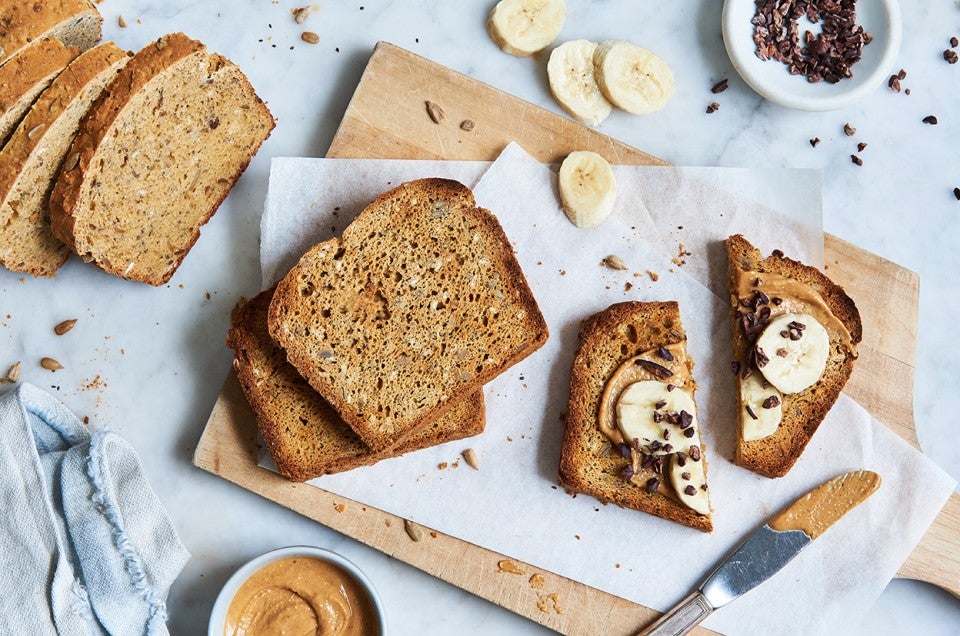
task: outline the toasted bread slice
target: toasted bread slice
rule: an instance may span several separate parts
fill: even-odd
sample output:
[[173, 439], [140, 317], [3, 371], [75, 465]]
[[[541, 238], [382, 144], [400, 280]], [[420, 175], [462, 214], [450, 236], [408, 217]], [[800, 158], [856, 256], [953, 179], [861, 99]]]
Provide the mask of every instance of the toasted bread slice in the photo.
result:
[[[842, 289], [817, 269], [786, 257], [777, 251], [765, 259], [742, 235], [734, 235], [725, 240], [729, 261], [728, 283], [733, 331], [734, 367], [737, 372], [738, 420], [738, 439], [735, 458], [737, 464], [767, 477], [781, 477], [789, 471], [840, 394], [852, 371], [857, 347], [862, 338], [861, 318], [853, 300]], [[779, 426], [767, 437], [744, 441], [744, 428], [747, 418], [754, 419], [758, 414], [748, 412], [742, 393], [742, 385], [749, 374], [763, 375], [756, 363], [755, 340], [766, 323], [788, 310], [794, 313], [816, 313], [828, 333], [830, 350], [823, 373], [813, 385], [801, 392], [778, 395], [782, 416]], [[796, 294], [812, 294], [810, 302], [798, 304]]]
[[272, 337], [286, 350], [288, 360], [339, 413], [367, 445], [376, 450], [387, 448], [420, 426], [427, 426], [456, 400], [479, 390], [481, 386], [540, 347], [547, 339], [547, 327], [502, 228], [490, 212], [476, 207], [471, 190], [456, 182], [437, 178], [408, 182], [380, 196], [344, 231], [343, 236], [314, 246], [280, 282], [270, 308], [269, 326]]
[[[682, 503], [667, 473], [669, 463], [676, 460], [701, 462], [704, 482], [706, 477], [705, 446], [700, 442], [692, 452], [679, 426], [664, 420], [663, 427], [671, 430], [670, 441], [674, 455], [662, 455], [660, 462], [646, 460], [648, 448], [644, 442], [620, 446], [601, 430], [601, 418], [611, 412], [613, 429], [617, 427], [613, 407], [633, 381], [653, 379], [676, 384], [672, 390], [692, 393], [696, 386], [690, 374], [694, 365], [685, 352], [685, 337], [677, 302], [627, 302], [615, 304], [585, 320], [581, 325], [579, 336], [580, 345], [572, 365], [569, 397], [559, 470], [560, 483], [569, 490], [591, 495], [604, 502], [612, 502], [707, 532], [712, 530], [711, 514], [702, 514]], [[639, 358], [673, 370], [673, 375], [654, 376], [633, 370]], [[668, 363], [658, 352], [662, 346], [678, 353]], [[675, 453], [685, 453], [679, 459]]]
[[32, 43], [45, 38], [55, 37], [66, 45], [75, 47], [84, 51], [94, 46], [101, 38], [102, 18], [90, 0], [0, 0], [0, 66], [4, 64]]
[[8, 144], [0, 152], [0, 264], [11, 270], [30, 273], [36, 276], [53, 276], [68, 258], [70, 250], [54, 237], [49, 224], [48, 201], [56, 177], [76, 134], [80, 119], [129, 58], [122, 50], [109, 41], [87, 51], [72, 61], [41, 95], [18, 127]]
[[417, 430], [391, 449], [376, 453], [363, 443], [326, 400], [320, 397], [287, 361], [284, 353], [268, 335], [267, 313], [274, 290], [270, 288], [236, 309], [227, 339], [227, 345], [235, 350], [234, 366], [246, 397], [256, 415], [258, 427], [281, 474], [294, 481], [303, 481], [327, 474], [340, 472], [427, 447], [480, 434], [485, 425], [483, 392], [478, 391], [458, 400], [444, 416]]
[[51, 224], [55, 235], [75, 252], [117, 276], [158, 286], [169, 280], [200, 235], [200, 227], [210, 219], [275, 125], [271, 115], [238, 67], [220, 55], [208, 53], [204, 45], [179, 33], [162, 37], [134, 55], [81, 122], [79, 132], [68, 154], [80, 157], [75, 167], [62, 170], [50, 199]]
[[50, 38], [39, 41], [24, 49], [0, 68], [0, 148], [4, 147], [10, 136], [36, 99], [80, 52], [78, 48], [65, 46], [58, 40]]

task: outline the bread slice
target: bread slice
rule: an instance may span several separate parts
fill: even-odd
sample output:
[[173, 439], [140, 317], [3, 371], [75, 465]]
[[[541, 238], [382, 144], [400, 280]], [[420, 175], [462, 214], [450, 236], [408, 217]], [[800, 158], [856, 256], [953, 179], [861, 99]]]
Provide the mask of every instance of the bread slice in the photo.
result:
[[234, 366], [244, 392], [257, 417], [258, 427], [281, 474], [294, 481], [303, 481], [327, 474], [339, 472], [438, 444], [480, 434], [485, 426], [483, 394], [480, 390], [456, 402], [446, 414], [430, 425], [419, 428], [389, 451], [374, 452], [361, 441], [327, 401], [320, 397], [286, 360], [284, 353], [268, 335], [267, 314], [274, 290], [270, 288], [236, 309], [227, 339], [227, 345], [235, 350]]
[[0, 68], [0, 148], [3, 148], [21, 120], [38, 97], [67, 65], [80, 53], [79, 49], [65, 46], [56, 39], [44, 39], [24, 49]]
[[56, 38], [68, 46], [75, 46], [83, 52], [95, 45], [101, 38], [102, 18], [90, 0], [0, 0], [0, 65], [4, 64], [33, 42], [52, 37]]
[[270, 308], [269, 332], [287, 352], [288, 359], [372, 449], [384, 449], [420, 426], [428, 425], [456, 399], [479, 390], [481, 386], [539, 348], [547, 340], [548, 330], [506, 236], [493, 214], [476, 206], [471, 190], [456, 182], [438, 178], [408, 182], [378, 197], [345, 230], [342, 237], [319, 244], [307, 252], [279, 284]]
[[27, 272], [37, 276], [53, 276], [69, 255], [69, 249], [53, 236], [49, 223], [48, 200], [57, 174], [66, 157], [66, 153], [76, 134], [80, 119], [130, 57], [111, 42], [91, 49], [77, 57], [53, 82], [35, 103], [0, 154], [0, 264], [13, 271]]
[[[733, 330], [734, 366], [737, 371], [738, 419], [739, 432], [735, 458], [737, 464], [767, 477], [781, 477], [789, 471], [838, 397], [851, 373], [857, 355], [856, 347], [862, 340], [861, 318], [854, 302], [842, 289], [817, 269], [786, 257], [779, 250], [765, 258], [741, 235], [734, 235], [725, 240], [729, 262], [728, 282]], [[743, 322], [746, 315], [758, 315], [764, 305], [772, 309], [770, 317], [774, 318], [787, 306], [770, 286], [774, 275], [784, 277], [817, 294], [835, 318], [839, 320], [848, 333], [849, 338], [828, 327], [830, 338], [830, 352], [824, 372], [816, 383], [800, 393], [786, 394], [781, 396], [782, 420], [775, 433], [761, 439], [745, 441], [743, 434], [745, 418], [750, 417], [741, 396], [741, 385], [747, 373], [761, 373], [750, 353], [754, 347], [755, 335], [746, 334]], [[756, 294], [742, 295], [738, 283], [742, 275], [748, 282], [760, 277], [761, 287], [751, 284], [751, 288], [764, 290], [762, 274], [768, 274], [766, 290], [770, 302], [747, 307], [741, 301], [741, 295], [748, 305]]]
[[[707, 532], [712, 530], [711, 515], [697, 512], [680, 501], [664, 472], [664, 465], [671, 460], [667, 455], [661, 464], [643, 465], [636, 471], [634, 457], [641, 457], [635, 448], [617, 446], [600, 430], [601, 402], [607, 395], [612, 407], [625, 389], [609, 392], [606, 387], [626, 367], [631, 367], [638, 356], [657, 363], [669, 364], [656, 355], [649, 355], [661, 347], [675, 347], [683, 354], [674, 357], [677, 370], [668, 380], [677, 383], [675, 391], [696, 389], [692, 380], [682, 381], [692, 371], [693, 363], [685, 353], [685, 337], [677, 302], [663, 302], [627, 302], [615, 304], [583, 321], [579, 333], [579, 347], [571, 368], [570, 389], [559, 468], [560, 483], [569, 490], [590, 495], [605, 503], [612, 502]], [[687, 452], [690, 457], [697, 456], [682, 441], [684, 436], [674, 429], [671, 440], [679, 452]], [[701, 443], [697, 448], [706, 478], [705, 446]], [[658, 481], [651, 489], [646, 486], [654, 479]]]
[[85, 116], [69, 153], [80, 156], [76, 165], [61, 172], [51, 197], [51, 221], [55, 235], [86, 260], [92, 260], [109, 273], [158, 286], [168, 281], [200, 235], [200, 228], [212, 216], [274, 126], [274, 120], [241, 71], [224, 56], [208, 53], [204, 45], [178, 33], [162, 37], [135, 55]]

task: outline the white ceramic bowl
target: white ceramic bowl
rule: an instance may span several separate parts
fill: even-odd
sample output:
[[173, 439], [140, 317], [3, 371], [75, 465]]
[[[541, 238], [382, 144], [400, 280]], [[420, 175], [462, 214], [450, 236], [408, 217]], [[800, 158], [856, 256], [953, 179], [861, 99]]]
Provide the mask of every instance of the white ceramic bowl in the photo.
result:
[[379, 598], [371, 582], [357, 566], [343, 556], [324, 549], [307, 546], [291, 546], [270, 551], [251, 560], [238, 569], [223, 586], [212, 609], [208, 629], [208, 636], [222, 636], [229, 606], [235, 595], [244, 582], [254, 573], [270, 563], [292, 557], [310, 557], [336, 565], [353, 577], [371, 598], [374, 611], [378, 620], [381, 635], [386, 633], [383, 609]]
[[902, 26], [898, 0], [859, 0], [856, 4], [857, 23], [873, 36], [872, 42], [862, 48], [862, 59], [851, 67], [853, 76], [832, 84], [822, 81], [811, 85], [803, 75], [791, 75], [786, 65], [774, 59], [764, 61], [756, 57], [751, 20], [755, 16], [756, 6], [754, 0], [725, 0], [722, 16], [722, 29], [725, 46], [733, 66], [748, 85], [765, 98], [780, 105], [801, 110], [816, 111], [836, 110], [856, 102], [875, 89], [890, 77], [900, 47]]

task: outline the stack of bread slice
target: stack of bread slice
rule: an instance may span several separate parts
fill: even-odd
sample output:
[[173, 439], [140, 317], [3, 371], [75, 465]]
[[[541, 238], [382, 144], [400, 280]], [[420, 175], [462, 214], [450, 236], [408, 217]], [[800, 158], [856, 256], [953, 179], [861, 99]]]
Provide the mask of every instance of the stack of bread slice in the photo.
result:
[[434, 444], [477, 434], [485, 427], [481, 386], [541, 347], [548, 337], [547, 327], [501, 226], [489, 211], [476, 207], [471, 191], [455, 181], [426, 179], [403, 184], [377, 198], [339, 237], [314, 246], [278, 284], [237, 309], [227, 343], [235, 351], [234, 366], [279, 471], [290, 479], [301, 480], [347, 469]]
[[199, 236], [200, 228], [215, 212], [274, 126], [273, 117], [241, 71], [225, 57], [207, 51], [203, 44], [178, 33], [159, 38], [131, 57], [109, 42], [92, 49], [101, 36], [102, 19], [89, 0], [0, 0], [0, 263], [8, 269], [52, 277], [73, 251], [118, 276], [159, 286], [169, 280]]

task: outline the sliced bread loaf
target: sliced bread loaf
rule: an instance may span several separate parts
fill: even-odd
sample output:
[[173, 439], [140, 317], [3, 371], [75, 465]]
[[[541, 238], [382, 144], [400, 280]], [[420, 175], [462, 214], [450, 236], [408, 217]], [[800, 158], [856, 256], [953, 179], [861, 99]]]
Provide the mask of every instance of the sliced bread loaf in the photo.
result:
[[36, 99], [68, 64], [80, 53], [79, 49], [65, 46], [57, 39], [44, 39], [24, 49], [0, 68], [0, 148], [4, 147], [10, 136]]
[[[693, 361], [686, 355], [685, 340], [677, 302], [627, 302], [615, 304], [583, 321], [579, 334], [579, 348], [572, 365], [569, 397], [559, 469], [560, 481], [566, 488], [708, 532], [712, 527], [706, 481], [705, 447], [701, 442], [693, 395], [696, 385], [691, 376]], [[635, 386], [650, 396], [651, 387], [657, 392], [646, 409], [640, 400], [628, 399]], [[624, 431], [643, 430], [647, 423], [655, 429], [651, 435], [638, 434], [629, 440]], [[695, 410], [675, 410], [675, 401]], [[641, 417], [640, 422], [621, 420], [621, 416]]]
[[[733, 356], [738, 388], [738, 439], [735, 458], [737, 464], [767, 477], [781, 477], [789, 471], [838, 397], [851, 373], [862, 331], [860, 316], [853, 300], [838, 286], [817, 269], [786, 257], [778, 250], [765, 259], [741, 234], [727, 238], [726, 245], [729, 262], [728, 281], [733, 331]], [[790, 373], [792, 381], [807, 369], [818, 353], [813, 342], [815, 330], [823, 334], [825, 363], [818, 377], [815, 369], [809, 379], [819, 378], [805, 389], [794, 392], [779, 380]], [[765, 349], [757, 344], [772, 323], [778, 332], [775, 347]], [[791, 322], [781, 329], [777, 324], [780, 316], [790, 316]], [[822, 326], [823, 330], [812, 324], [814, 320]], [[783, 363], [791, 364], [784, 373]]]
[[46, 38], [55, 37], [66, 45], [77, 47], [83, 52], [95, 45], [101, 38], [102, 18], [90, 0], [0, 0], [0, 64], [4, 64], [33, 42]]
[[481, 386], [540, 347], [548, 337], [546, 325], [505, 234], [493, 214], [476, 206], [471, 190], [453, 180], [425, 179], [406, 183], [378, 197], [339, 237], [311, 248], [279, 284], [270, 308], [269, 332], [287, 352], [288, 359], [372, 449], [382, 449], [437, 418], [454, 400], [479, 390]]
[[258, 98], [241, 70], [221, 55], [208, 53], [204, 45], [179, 33], [162, 37], [136, 54], [81, 121], [79, 132], [68, 155], [78, 155], [77, 163], [62, 169], [50, 200], [51, 221], [55, 235], [86, 260], [92, 260], [109, 273], [158, 286], [168, 281], [200, 235], [200, 228], [213, 215], [275, 124], [265, 104]]
[[0, 154], [0, 264], [13, 271], [27, 272], [37, 276], [53, 276], [69, 255], [69, 249], [54, 237], [49, 224], [48, 201], [56, 176], [65, 159], [68, 150], [75, 136], [81, 118], [108, 83], [112, 81], [130, 57], [111, 42], [87, 50], [75, 59], [40, 96]]
[[403, 441], [387, 451], [373, 452], [339, 416], [330, 404], [318, 395], [287, 361], [284, 353], [269, 336], [267, 324], [268, 309], [274, 290], [270, 288], [235, 310], [226, 344], [235, 350], [234, 366], [245, 395], [256, 415], [258, 427], [281, 474], [294, 481], [303, 481], [326, 474], [340, 472], [430, 446], [483, 433], [484, 425], [484, 405], [482, 392], [478, 391], [460, 400], [443, 416], [430, 425], [419, 428]]

